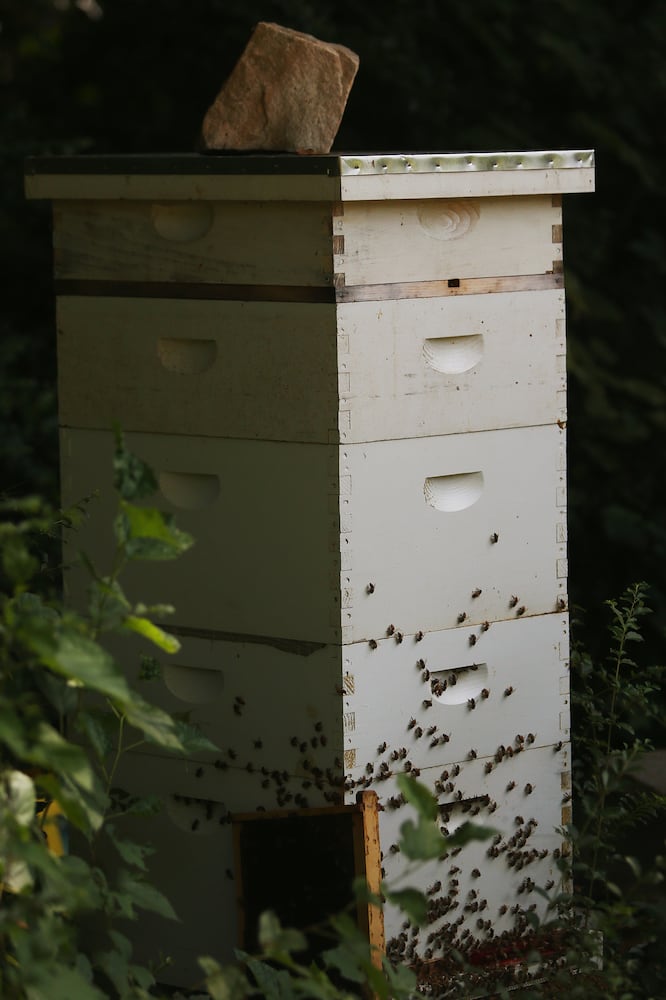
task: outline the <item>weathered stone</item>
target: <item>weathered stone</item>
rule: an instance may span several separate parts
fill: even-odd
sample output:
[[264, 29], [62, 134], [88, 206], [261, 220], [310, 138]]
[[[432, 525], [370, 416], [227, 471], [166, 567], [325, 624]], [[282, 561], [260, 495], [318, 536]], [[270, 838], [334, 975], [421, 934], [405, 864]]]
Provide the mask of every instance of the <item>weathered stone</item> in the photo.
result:
[[330, 150], [338, 130], [359, 62], [358, 56], [344, 46], [323, 42], [309, 35], [266, 22], [260, 22], [255, 28], [241, 57], [204, 118], [202, 129], [202, 146], [212, 150], [261, 150], [324, 153]]

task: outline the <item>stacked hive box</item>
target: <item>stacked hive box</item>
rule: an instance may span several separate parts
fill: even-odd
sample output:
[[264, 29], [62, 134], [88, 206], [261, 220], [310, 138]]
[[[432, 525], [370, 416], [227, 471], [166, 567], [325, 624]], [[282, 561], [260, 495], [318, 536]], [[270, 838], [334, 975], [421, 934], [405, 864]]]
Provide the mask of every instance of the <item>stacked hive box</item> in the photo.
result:
[[[199, 953], [219, 954], [233, 942], [234, 914], [228, 811], [323, 803], [372, 785], [382, 797], [381, 836], [388, 879], [402, 869], [394, 847], [405, 814], [394, 780], [399, 770], [416, 770], [437, 795], [449, 831], [471, 815], [502, 832], [498, 844], [468, 847], [454, 862], [426, 866], [417, 879], [431, 891], [433, 922], [420, 940], [399, 938], [400, 917], [386, 914], [392, 954], [437, 954], [449, 941], [482, 941], [509, 929], [540, 897], [530, 889], [557, 881], [558, 828], [567, 817], [568, 719], [565, 479], [565, 352], [561, 194], [593, 189], [593, 160], [589, 151], [456, 156], [174, 157], [36, 161], [29, 166], [28, 195], [54, 199], [63, 500], [69, 504], [99, 488], [98, 510], [79, 543], [103, 565], [113, 501], [111, 487], [112, 421], [126, 429], [128, 445], [152, 465], [158, 476], [162, 502], [197, 542], [177, 564], [134, 567], [125, 581], [131, 596], [147, 601], [169, 600], [178, 608], [170, 627], [182, 640], [181, 652], [165, 668], [164, 705], [189, 710], [221, 750], [184, 761], [145, 752], [129, 761], [125, 777], [135, 788], [164, 792], [168, 814], [152, 832], [160, 849], [155, 870], [185, 921], [173, 931], [159, 927], [159, 943], [174, 957], [173, 980], [183, 982]], [[83, 582], [72, 569], [67, 583], [72, 601], [81, 601]]]

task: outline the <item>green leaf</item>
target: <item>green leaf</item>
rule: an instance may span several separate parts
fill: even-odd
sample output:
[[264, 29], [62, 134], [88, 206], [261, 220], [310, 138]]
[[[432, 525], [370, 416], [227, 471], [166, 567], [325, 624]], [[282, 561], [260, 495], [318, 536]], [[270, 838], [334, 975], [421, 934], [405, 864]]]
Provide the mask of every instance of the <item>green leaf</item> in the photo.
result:
[[486, 841], [496, 834], [497, 831], [491, 827], [483, 827], [471, 822], [465, 822], [446, 838], [447, 849], [465, 846], [467, 844], [474, 841]]
[[97, 709], [91, 709], [87, 711], [82, 710], [75, 716], [75, 724], [78, 731], [86, 738], [99, 760], [101, 760], [111, 751], [113, 744], [112, 734], [117, 726], [117, 722], [112, 713]]
[[129, 902], [133, 907], [152, 912], [169, 919], [179, 920], [171, 904], [166, 897], [151, 884], [143, 880], [133, 877], [127, 870], [119, 872], [118, 887], [116, 898], [122, 897], [125, 904]]
[[112, 812], [126, 815], [132, 815], [142, 817], [148, 817], [156, 815], [161, 811], [163, 804], [161, 797], [157, 795], [135, 796], [118, 787], [113, 787], [110, 793]]
[[129, 865], [143, 871], [147, 871], [147, 867], [145, 859], [153, 853], [153, 849], [149, 846], [130, 841], [122, 838], [117, 835], [115, 828], [112, 824], [107, 823], [104, 828], [107, 835], [113, 844], [121, 858]]
[[235, 966], [221, 966], [212, 958], [205, 956], [197, 959], [206, 976], [205, 985], [213, 1000], [242, 1000], [252, 992], [247, 981], [240, 970]]
[[26, 637], [28, 645], [44, 664], [73, 683], [121, 701], [130, 697], [130, 692], [125, 679], [110, 655], [91, 639], [72, 628], [64, 627], [59, 635], [48, 634], [43, 630]]
[[19, 826], [28, 827], [32, 824], [35, 816], [35, 788], [32, 779], [22, 771], [12, 769], [0, 771], [0, 803], [3, 809], [11, 813]]
[[115, 527], [117, 539], [123, 547], [128, 558], [133, 559], [142, 559], [165, 560], [176, 558], [193, 545], [193, 537], [175, 527], [173, 516], [162, 512], [154, 508], [143, 508], [121, 501], [120, 508]]
[[26, 984], [26, 1000], [107, 1000], [106, 995], [99, 990], [93, 985], [76, 969], [69, 969], [61, 962], [55, 962], [50, 969], [47, 963], [41, 970], [35, 972], [35, 977], [30, 984]]
[[221, 748], [218, 747], [202, 733], [201, 729], [195, 724], [174, 719], [176, 733], [184, 751], [188, 754], [198, 753], [204, 751], [217, 751]]
[[390, 995], [394, 997], [410, 997], [416, 995], [417, 981], [416, 974], [406, 965], [398, 965], [394, 967], [385, 957], [383, 963], [384, 971], [389, 983], [390, 989]]
[[39, 563], [30, 553], [23, 538], [17, 535], [13, 535], [4, 538], [2, 546], [2, 567], [7, 577], [16, 586], [26, 585], [39, 570]]
[[420, 817], [427, 820], [436, 820], [438, 815], [438, 807], [436, 799], [425, 785], [403, 773], [396, 775], [399, 789], [407, 800], [417, 811]]
[[[351, 982], [362, 983], [365, 981], [366, 977], [363, 969], [359, 967], [358, 958], [353, 948], [350, 948], [346, 942], [343, 942], [336, 947], [323, 952], [322, 957], [326, 965], [335, 968], [343, 977]], [[366, 959], [369, 955], [369, 947], [365, 946], [368, 953]]]
[[140, 661], [140, 666], [138, 680], [142, 681], [159, 680], [162, 678], [162, 670], [160, 662], [154, 657], [142, 655]]
[[96, 786], [91, 790], [82, 788], [66, 774], [60, 776], [44, 774], [39, 775], [39, 788], [45, 792], [60, 805], [67, 820], [87, 835], [92, 831], [99, 829], [104, 821], [107, 800], [102, 787], [93, 772], [90, 774]]
[[283, 952], [302, 951], [307, 949], [307, 943], [303, 934], [299, 931], [292, 929], [283, 929], [277, 915], [272, 911], [265, 911], [260, 914], [258, 939], [261, 947], [268, 955]]
[[388, 902], [398, 907], [407, 915], [411, 922], [419, 926], [425, 923], [427, 912], [427, 900], [424, 894], [418, 890], [413, 888], [391, 891], [384, 887], [384, 896]]
[[174, 636], [166, 632], [148, 619], [130, 615], [125, 618], [123, 622], [123, 627], [128, 630], [137, 633], [153, 643], [166, 652], [171, 654], [177, 652], [180, 648], [180, 643]]
[[149, 741], [167, 749], [183, 753], [184, 748], [178, 734], [177, 724], [168, 713], [136, 696], [134, 696], [123, 705], [123, 710], [128, 722], [143, 733], [145, 738]]
[[425, 860], [438, 857], [446, 850], [447, 842], [443, 837], [436, 823], [430, 821], [420, 822], [417, 826], [409, 819], [400, 827], [400, 843], [401, 851], [411, 860]]
[[114, 477], [114, 487], [124, 500], [134, 500], [146, 498], [158, 490], [157, 480], [150, 466], [127, 449], [122, 432], [117, 425], [114, 429], [115, 435], [115, 451], [113, 463]]
[[254, 979], [262, 997], [266, 1000], [292, 1000], [296, 995], [293, 988], [292, 980], [288, 972], [283, 969], [276, 969], [266, 963], [254, 958], [247, 958], [245, 963], [250, 973]]
[[100, 631], [106, 631], [117, 628], [123, 621], [131, 607], [118, 581], [112, 581], [106, 578], [92, 580], [89, 587], [90, 603], [90, 615]]

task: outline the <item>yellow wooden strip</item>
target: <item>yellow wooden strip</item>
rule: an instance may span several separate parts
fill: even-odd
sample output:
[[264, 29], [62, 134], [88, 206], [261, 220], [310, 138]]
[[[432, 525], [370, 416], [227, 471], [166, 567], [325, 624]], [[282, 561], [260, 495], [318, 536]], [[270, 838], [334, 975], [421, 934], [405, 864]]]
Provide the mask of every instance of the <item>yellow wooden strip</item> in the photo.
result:
[[563, 288], [562, 274], [546, 273], [542, 274], [484, 278], [452, 279], [438, 281], [406, 282], [349, 286], [345, 286], [344, 275], [335, 274], [336, 288], [336, 298], [338, 302], [357, 302], [440, 297], [475, 294], [491, 294], [504, 292], [533, 291]]

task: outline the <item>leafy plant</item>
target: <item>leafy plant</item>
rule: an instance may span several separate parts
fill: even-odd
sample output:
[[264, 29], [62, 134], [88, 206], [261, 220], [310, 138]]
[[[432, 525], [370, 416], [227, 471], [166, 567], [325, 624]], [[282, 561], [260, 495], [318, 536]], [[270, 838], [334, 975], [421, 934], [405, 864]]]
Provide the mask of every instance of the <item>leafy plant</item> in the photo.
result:
[[[659, 705], [654, 696], [665, 670], [640, 666], [629, 651], [642, 642], [641, 623], [649, 611], [645, 604], [645, 584], [629, 587], [619, 600], [606, 602], [610, 613], [610, 651], [605, 661], [597, 662], [578, 645], [573, 650], [572, 669], [574, 740], [573, 793], [575, 823], [562, 831], [570, 844], [559, 864], [571, 888], [554, 897], [537, 888], [550, 901], [550, 918], [541, 922], [533, 915], [524, 942], [524, 961], [505, 975], [495, 968], [484, 973], [465, 964], [463, 955], [451, 954], [450, 971], [437, 986], [440, 997], [468, 996], [471, 987], [481, 995], [508, 998], [510, 986], [523, 982], [523, 995], [536, 999], [566, 995], [583, 1000], [658, 1000], [666, 994], [666, 969], [659, 947], [666, 928], [666, 909], [660, 889], [664, 864], [661, 855], [642, 864], [626, 848], [647, 823], [663, 815], [666, 799], [636, 784], [635, 769], [652, 744], [635, 733], [634, 720], [658, 717]], [[350, 992], [339, 987], [339, 977], [382, 998], [390, 996], [406, 1000], [418, 986], [413, 969], [383, 960], [381, 970], [373, 965], [368, 946], [350, 920], [336, 917], [331, 924], [336, 943], [314, 968], [299, 964], [296, 957], [305, 944], [301, 934], [282, 928], [273, 914], [262, 917], [260, 956], [238, 955], [238, 965], [223, 967], [210, 957], [201, 960], [210, 994], [216, 1000], [237, 1000], [257, 993], [275, 1000], [305, 997], [345, 1000]], [[443, 839], [435, 822], [437, 802], [426, 787], [401, 774], [400, 789], [417, 813], [417, 823], [409, 819], [401, 828], [400, 850], [414, 865], [489, 833], [470, 826], [457, 830], [453, 838]], [[426, 923], [427, 897], [418, 889], [382, 885], [384, 902], [401, 907], [414, 927]]]
[[[260, 955], [254, 956], [238, 951], [238, 964], [221, 966], [213, 957], [200, 958], [207, 988], [213, 1000], [234, 1000], [257, 995], [273, 1000], [296, 1000], [302, 998], [316, 998], [320, 1000], [343, 1000], [356, 995], [359, 987], [382, 1000], [407, 1000], [417, 991], [416, 973], [406, 965], [392, 963], [384, 956], [373, 955], [368, 941], [348, 913], [332, 915], [326, 929], [333, 945], [322, 952], [317, 961], [309, 965], [301, 964], [296, 956], [308, 948], [303, 932], [282, 927], [276, 915], [271, 911], [261, 914], [259, 931]], [[398, 774], [397, 779], [399, 789], [416, 812], [416, 819], [408, 819], [400, 826], [400, 852], [414, 864], [405, 869], [402, 880], [408, 881], [418, 864], [475, 841], [488, 839], [495, 832], [468, 822], [461, 825], [452, 835], [445, 837], [440, 831], [437, 801], [425, 786], [406, 774]], [[426, 923], [428, 900], [425, 893], [413, 887], [400, 888], [383, 883], [381, 897], [369, 895], [364, 879], [354, 885], [356, 898], [380, 907], [386, 904], [397, 906], [414, 926]]]
[[560, 963], [547, 969], [544, 983], [532, 994], [536, 997], [559, 996], [565, 989], [569, 996], [586, 1000], [656, 1000], [666, 994], [666, 969], [660, 947], [666, 928], [666, 906], [662, 889], [664, 860], [660, 852], [652, 857], [642, 841], [646, 824], [663, 822], [666, 799], [636, 782], [636, 769], [652, 747], [650, 741], [636, 734], [636, 721], [663, 723], [656, 695], [665, 672], [663, 667], [644, 667], [630, 654], [643, 641], [641, 625], [650, 610], [645, 603], [647, 585], [640, 583], [629, 587], [619, 600], [608, 600], [610, 650], [605, 659], [597, 660], [577, 644], [572, 650], [573, 821], [564, 832], [570, 842], [572, 866], [567, 858], [560, 863], [573, 879], [571, 890], [552, 900], [553, 926], [561, 931], [562, 953]]
[[[118, 818], [156, 810], [158, 802], [124, 795], [115, 786], [116, 769], [124, 752], [147, 741], [174, 752], [214, 747], [188, 726], [179, 723], [131, 689], [118, 665], [103, 646], [108, 632], [136, 633], [168, 653], [178, 650], [178, 642], [153, 622], [170, 609], [131, 604], [121, 588], [120, 575], [130, 559], [174, 559], [193, 542], [157, 509], [138, 505], [156, 489], [151, 470], [127, 450], [118, 432], [114, 468], [120, 508], [115, 522], [116, 552], [112, 570], [105, 575], [87, 561], [91, 574], [90, 601], [85, 614], [63, 607], [59, 599], [38, 594], [45, 576], [39, 553], [56, 530], [70, 530], [86, 515], [84, 503], [56, 517], [39, 499], [2, 500], [0, 534], [3, 587], [0, 596], [0, 995], [7, 1000], [95, 1000], [103, 997], [146, 998], [155, 981], [153, 971], [132, 962], [132, 942], [119, 928], [119, 921], [135, 920], [143, 909], [176, 918], [169, 902], [146, 878], [147, 848], [117, 833]], [[48, 846], [63, 825], [84, 844], [76, 853], [54, 853]], [[115, 857], [112, 874], [99, 860], [109, 848]], [[88, 922], [96, 925], [95, 939], [87, 937]]]

